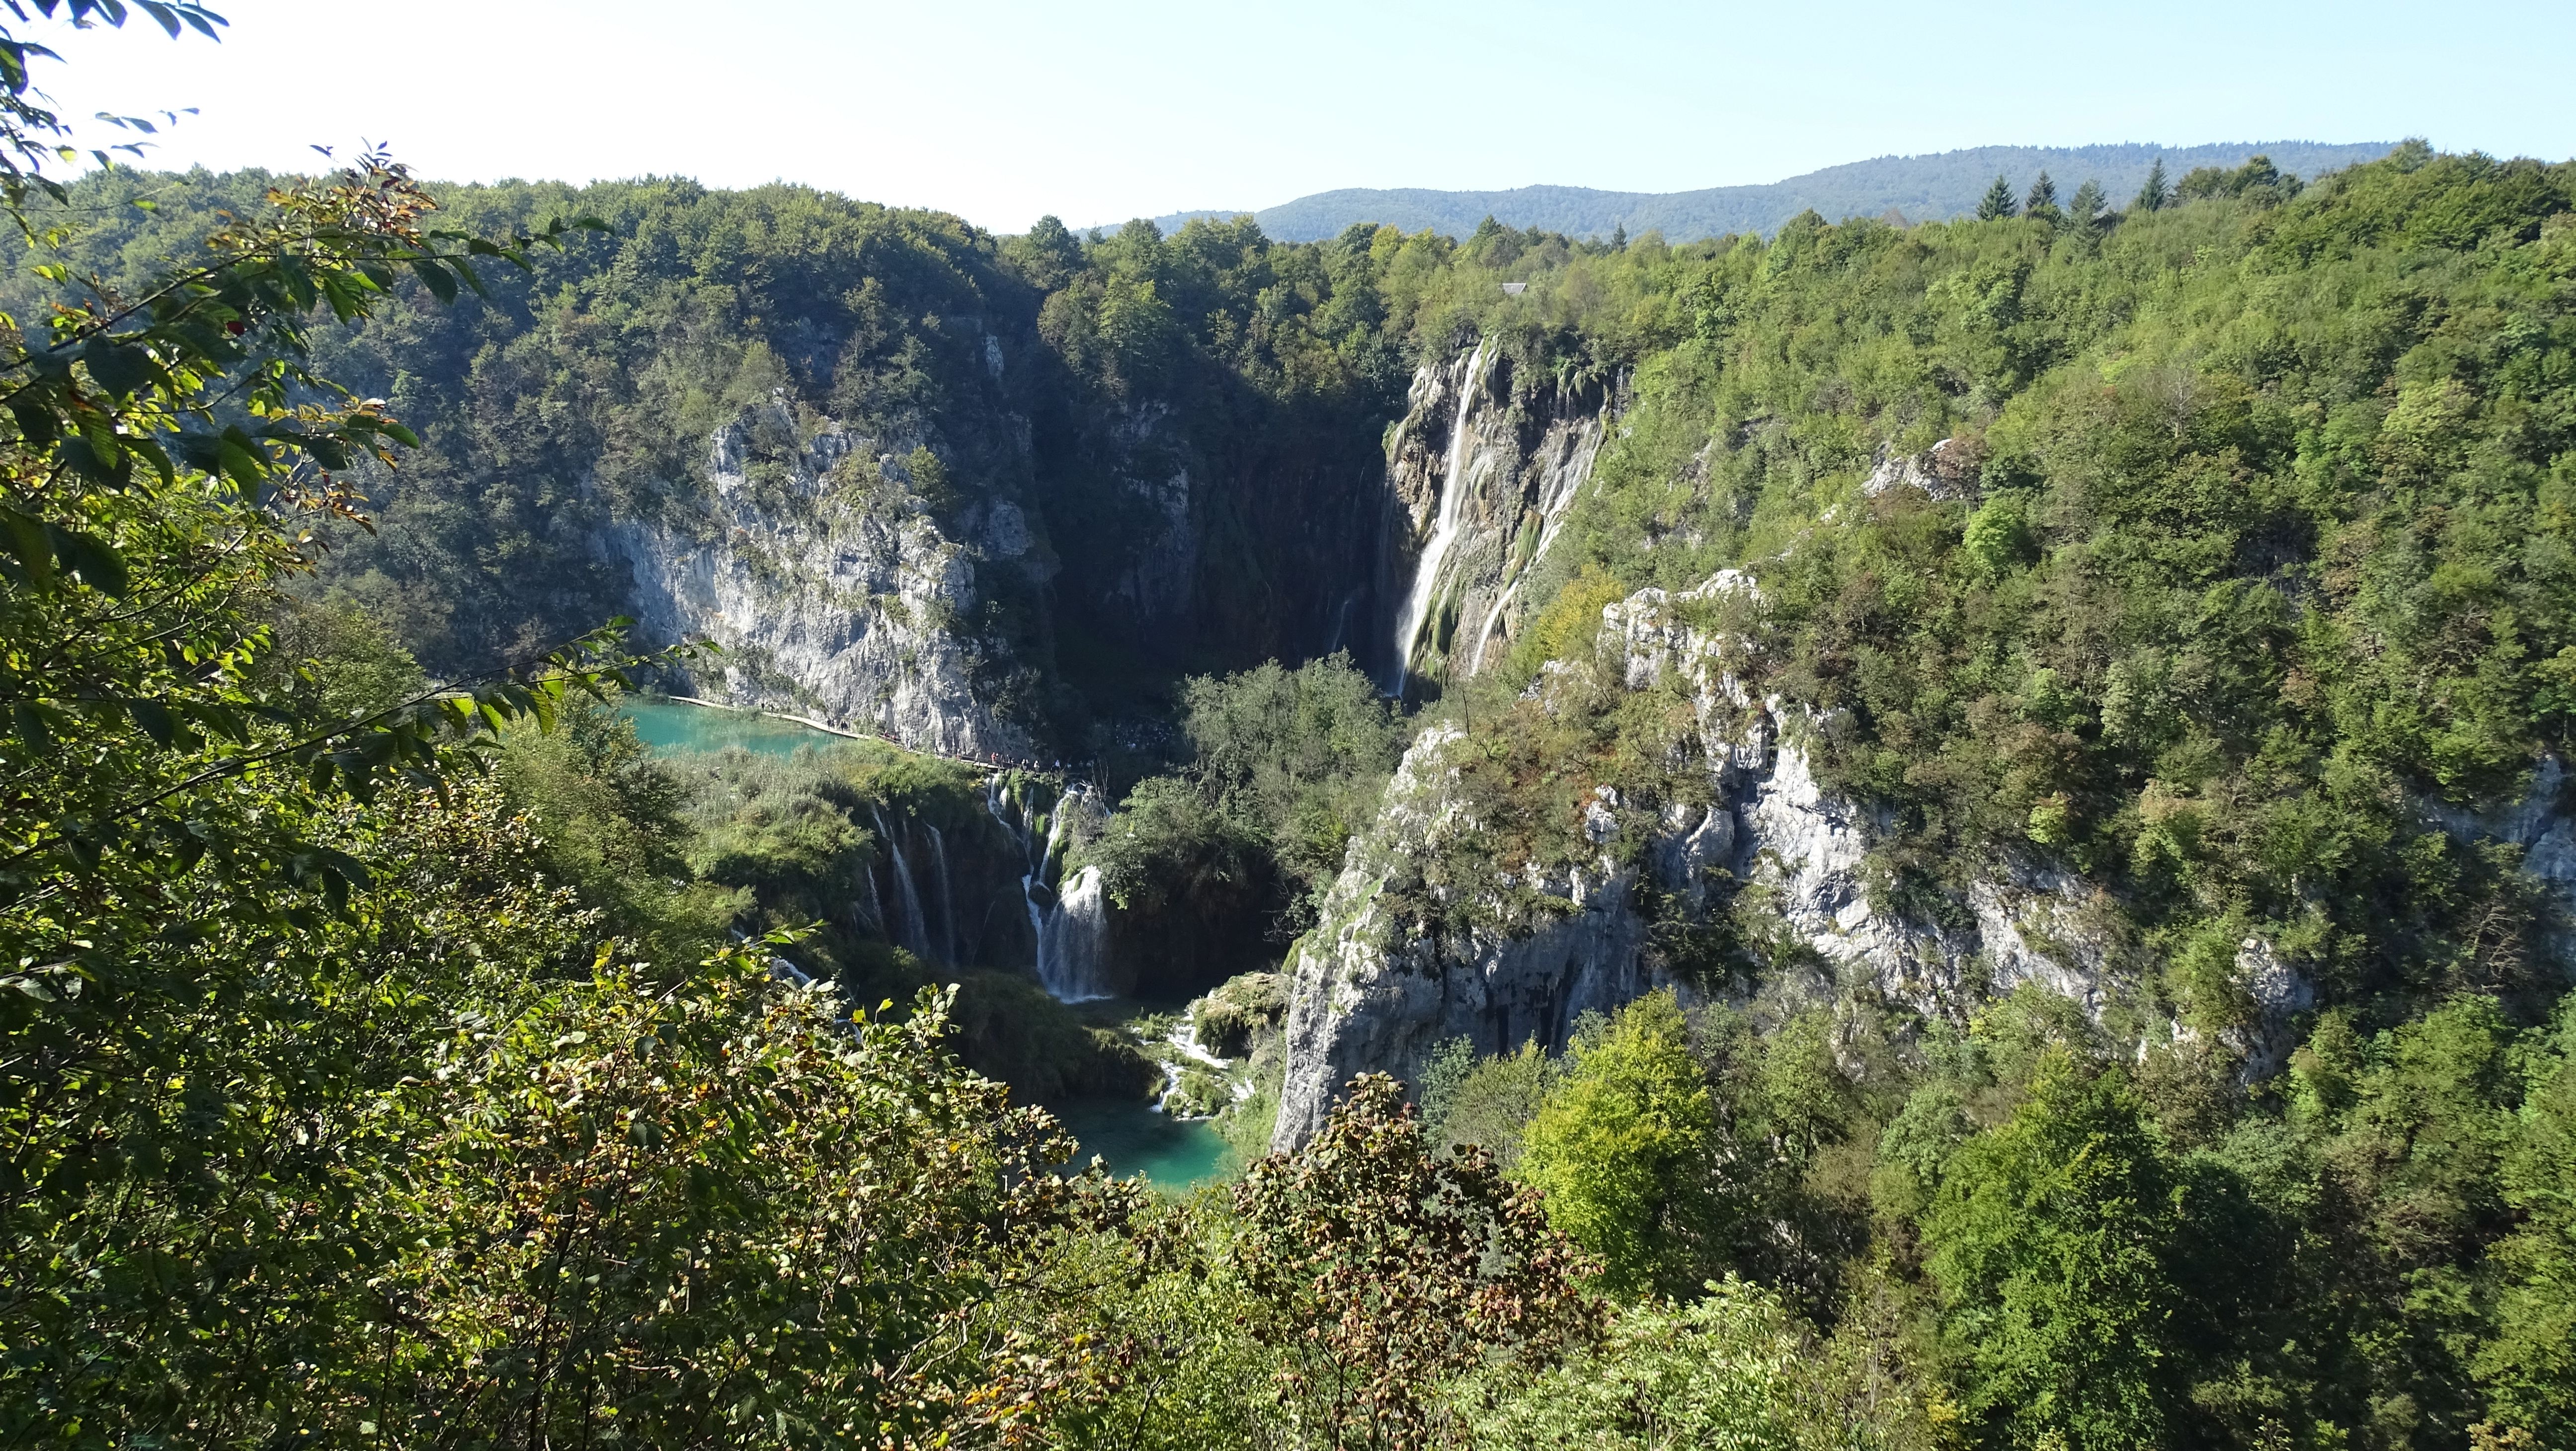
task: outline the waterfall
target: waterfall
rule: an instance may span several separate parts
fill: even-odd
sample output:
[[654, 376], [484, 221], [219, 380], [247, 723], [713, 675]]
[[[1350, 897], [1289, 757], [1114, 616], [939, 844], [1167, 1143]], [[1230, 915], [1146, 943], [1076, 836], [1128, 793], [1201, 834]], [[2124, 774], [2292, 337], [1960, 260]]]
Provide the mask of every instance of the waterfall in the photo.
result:
[[924, 823], [933, 840], [945, 961], [954, 964], [959, 961], [950, 874], [944, 847], [944, 837], [936, 826]]
[[862, 867], [861, 878], [867, 890], [867, 899], [862, 912], [862, 922], [880, 932], [890, 934], [889, 925], [886, 921], [883, 904], [876, 885], [872, 867]]
[[1348, 626], [1353, 607], [1362, 591], [1356, 589], [1344, 595], [1336, 612], [1332, 633], [1324, 653], [1329, 655], [1344, 648]]
[[1067, 882], [1054, 910], [1048, 915], [1040, 939], [1038, 963], [1039, 976], [1050, 994], [1067, 1003], [1108, 997], [1105, 956], [1106, 906], [1100, 871], [1096, 866], [1086, 866]]
[[999, 773], [988, 781], [986, 800], [989, 813], [1020, 846], [1027, 869], [1020, 881], [1035, 944], [1033, 968], [1043, 988], [1062, 1002], [1078, 1002], [1111, 996], [1105, 951], [1106, 921], [1105, 893], [1097, 867], [1086, 867], [1061, 885], [1056, 880], [1074, 811], [1088, 791], [1077, 785], [1056, 800], [1052, 813], [1039, 811], [1034, 800], [1005, 795]]
[[1405, 604], [1398, 615], [1394, 639], [1396, 654], [1392, 693], [1401, 696], [1408, 679], [1413, 655], [1436, 588], [1440, 568], [1457, 534], [1467, 495], [1466, 454], [1472, 399], [1481, 370], [1485, 345], [1481, 341], [1469, 356], [1454, 401], [1455, 416], [1442, 480], [1435, 529], [1417, 565]]
[[887, 830], [882, 814], [874, 814], [880, 835], [889, 847], [897, 900], [904, 920], [901, 944], [925, 961], [932, 960], [931, 946], [928, 940], [927, 922], [915, 881], [909, 869], [899, 837]]

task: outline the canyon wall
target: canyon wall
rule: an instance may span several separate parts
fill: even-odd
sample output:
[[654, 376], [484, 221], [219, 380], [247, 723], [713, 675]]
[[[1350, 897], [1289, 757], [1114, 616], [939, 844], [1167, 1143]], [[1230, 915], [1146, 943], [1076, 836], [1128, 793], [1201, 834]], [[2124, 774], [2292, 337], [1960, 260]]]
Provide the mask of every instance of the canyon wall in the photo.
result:
[[[1527, 1039], [1560, 1051], [1579, 1013], [1611, 1010], [1662, 985], [1690, 1001], [1741, 987], [1682, 979], [1659, 967], [1649, 945], [1659, 922], [1715, 923], [1758, 936], [1786, 1000], [1826, 1006], [1859, 996], [1952, 1021], [2028, 982], [2072, 1001], [2126, 1042], [2195, 1036], [2141, 991], [2147, 970], [2102, 888], [2036, 855], [1985, 861], [1933, 921], [1907, 916], [1872, 893], [1868, 852], [1882, 825], [1866, 810], [1819, 787], [1803, 741], [1819, 723], [1779, 698], [1756, 698], [1729, 665], [1751, 646], [1696, 623], [1721, 596], [1754, 588], [1732, 570], [1678, 596], [1650, 588], [1604, 608], [1599, 663], [1552, 662], [1529, 691], [1543, 706], [1582, 671], [1609, 671], [1618, 690], [1680, 692], [1697, 720], [1696, 740], [1674, 770], [1704, 778], [1643, 821], [1605, 785], [1584, 812], [1583, 832], [1600, 854], [1589, 864], [1494, 882], [1494, 895], [1529, 886], [1561, 904], [1546, 922], [1429, 933], [1390, 907], [1387, 894], [1404, 861], [1497, 825], [1475, 819], [1456, 788], [1466, 733], [1449, 723], [1426, 730], [1409, 750], [1371, 829], [1354, 843], [1318, 926], [1291, 952], [1286, 1074], [1273, 1148], [1293, 1151], [1322, 1126], [1339, 1091], [1355, 1073], [1381, 1071], [1411, 1080], [1440, 1043], [1464, 1036], [1483, 1055], [1513, 1051]], [[2562, 912], [2576, 904], [2576, 827], [2557, 806], [2562, 769], [2544, 760], [2524, 802], [2480, 817], [2427, 812], [2462, 838], [2512, 842]], [[2249, 1011], [2220, 1037], [2249, 1079], [2277, 1072], [2292, 1044], [2296, 1016], [2316, 1004], [2313, 986], [2263, 939], [2240, 944], [2234, 971]]]
[[1500, 661], [1516, 625], [1545, 600], [1528, 598], [1523, 587], [1563, 524], [1616, 418], [1619, 388], [1527, 376], [1498, 347], [1482, 344], [1415, 373], [1405, 415], [1387, 436], [1387, 488], [1397, 515], [1387, 551], [1389, 690], [1400, 690], [1407, 675], [1473, 674]]

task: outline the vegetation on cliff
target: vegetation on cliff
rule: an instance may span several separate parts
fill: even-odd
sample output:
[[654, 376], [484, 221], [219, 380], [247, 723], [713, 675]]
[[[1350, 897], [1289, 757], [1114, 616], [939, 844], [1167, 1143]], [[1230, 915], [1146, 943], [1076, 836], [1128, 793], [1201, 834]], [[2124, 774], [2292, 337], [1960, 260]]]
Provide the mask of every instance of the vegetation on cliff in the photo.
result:
[[[1008, 238], [784, 188], [725, 198], [679, 183], [433, 195], [381, 155], [325, 179], [157, 178], [162, 207], [80, 231], [35, 171], [56, 135], [13, 40], [0, 73], [0, 198], [36, 248], [0, 338], [0, 1373], [0, 1436], [32, 1444], [1283, 1445], [2543, 1447], [2576, 1437], [2576, 1029], [2558, 900], [2474, 814], [2521, 798], [2568, 732], [2571, 208], [2566, 170], [2413, 149], [2300, 187], [2247, 167], [2110, 219], [2055, 205], [1928, 229], [1799, 218], [1771, 242], [1611, 246], [1493, 227], [1461, 241], [1374, 228], [1286, 248], [1243, 226]], [[1883, 910], [1937, 918], [1974, 867], [2017, 854], [2081, 869], [2116, 903], [2124, 1017], [2028, 988], [1951, 1021], [1846, 989], [1727, 912], [1654, 948], [1719, 1001], [1658, 994], [1577, 1027], [1564, 1054], [1443, 1052], [1417, 1093], [1363, 1076], [1312, 1145], [1178, 1204], [1064, 1166], [1062, 1135], [959, 1057], [1063, 1065], [1098, 1045], [1026, 985], [952, 996], [849, 888], [904, 833], [1007, 832], [964, 768], [875, 750], [664, 768], [584, 698], [632, 672], [593, 581], [557, 575], [591, 509], [685, 510], [696, 438], [777, 394], [907, 444], [909, 508], [1017, 491], [1055, 539], [1135, 564], [1129, 468], [1160, 417], [1193, 460], [1255, 440], [1231, 529], [1258, 532], [1253, 483], [1363, 459], [1408, 367], [1473, 336], [1512, 351], [1523, 377], [1622, 378], [1623, 429], [1526, 601], [1509, 666], [1448, 682], [1446, 781], [1474, 823], [1384, 893], [1419, 932], [1502, 931], [1555, 908], [1495, 873], [1599, 858], [1593, 811], [1648, 819], [1707, 777], [1676, 691], [1628, 689], [1594, 650], [1603, 603], [1738, 566], [1757, 586], [1691, 604], [1751, 686], [1808, 713], [1804, 744], [1830, 787], [1883, 814]], [[1183, 687], [1191, 758], [1136, 786], [1125, 827], [1079, 844], [1145, 917], [1303, 921], [1394, 763], [1400, 727], [1346, 660], [1263, 666], [1293, 590], [1249, 545], [1218, 544], [1204, 633], [1125, 676], [1103, 589], [1077, 666], [1053, 666], [1041, 584], [964, 623], [1031, 670], [1026, 708], [1078, 719], [1054, 689], [1170, 680], [1244, 617], [1236, 672]], [[2283, 1075], [2248, 1083], [2231, 964], [2252, 935], [2322, 989]], [[1251, 1036], [1276, 984], [1243, 984], [1199, 1020]], [[1015, 399], [1062, 450], [1022, 451], [995, 409]], [[109, 171], [68, 194], [83, 207], [142, 179]], [[787, 953], [869, 998], [796, 984]], [[210, 15], [137, 2], [175, 34]], [[385, 492], [365, 546], [356, 481]]]

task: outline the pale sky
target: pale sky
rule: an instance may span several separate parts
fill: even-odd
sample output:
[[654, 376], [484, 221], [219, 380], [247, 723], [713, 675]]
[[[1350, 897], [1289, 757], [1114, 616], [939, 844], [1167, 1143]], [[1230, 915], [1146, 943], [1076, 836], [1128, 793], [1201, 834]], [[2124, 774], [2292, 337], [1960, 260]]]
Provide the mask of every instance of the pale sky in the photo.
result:
[[1371, 3], [814, 3], [683, 5], [657, 0], [479, 0], [397, 5], [377, 0], [211, 0], [232, 23], [222, 43], [167, 39], [140, 15], [123, 31], [73, 35], [57, 23], [25, 29], [72, 62], [35, 69], [66, 115], [196, 108], [150, 157], [154, 166], [310, 168], [310, 146], [387, 142], [422, 175], [449, 181], [687, 174], [722, 187], [786, 178], [881, 202], [937, 207], [1006, 233], [1050, 212], [1077, 226], [1196, 208], [1258, 208], [1334, 187], [1501, 188], [1546, 183], [1653, 192], [1770, 181], [1840, 162], [1990, 144], [2430, 139], [2440, 148], [2576, 157], [2576, 107], [2568, 106], [2564, 70], [2576, 52], [2576, 3], [2175, 0], [2152, 6], [1893, 3]]

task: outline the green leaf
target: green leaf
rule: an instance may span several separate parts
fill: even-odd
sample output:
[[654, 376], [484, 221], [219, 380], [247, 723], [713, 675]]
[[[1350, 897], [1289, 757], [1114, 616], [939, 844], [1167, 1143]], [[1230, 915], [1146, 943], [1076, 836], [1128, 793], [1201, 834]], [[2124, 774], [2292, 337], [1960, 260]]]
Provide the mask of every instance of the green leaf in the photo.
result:
[[412, 270], [442, 304], [452, 304], [457, 296], [456, 279], [434, 261], [426, 259], [416, 259], [411, 264]]
[[109, 489], [121, 490], [130, 482], [132, 460], [111, 432], [103, 428], [84, 428], [78, 437], [64, 440], [59, 455], [81, 475]]
[[101, 335], [91, 339], [82, 351], [92, 377], [99, 385], [118, 396], [129, 396], [146, 388], [154, 382], [159, 370], [147, 350]]
[[135, 699], [126, 702], [127, 711], [138, 728], [159, 745], [168, 748], [176, 745], [180, 734], [175, 717], [166, 705], [153, 700]]
[[56, 526], [47, 526], [47, 534], [64, 568], [76, 574], [90, 587], [115, 598], [123, 598], [129, 589], [129, 577], [125, 562], [118, 552], [97, 536]]
[[217, 452], [222, 471], [246, 492], [256, 492], [266, 475], [268, 463], [263, 453], [252, 440], [237, 427], [227, 427], [218, 442]]
[[41, 521], [12, 509], [0, 508], [0, 545], [5, 545], [18, 561], [32, 587], [40, 591], [51, 590], [54, 578], [54, 558], [48, 529]]
[[175, 865], [174, 875], [184, 875], [193, 869], [204, 857], [207, 849], [204, 840], [186, 824], [173, 821], [164, 824], [163, 835], [170, 845]]
[[27, 401], [9, 404], [9, 410], [27, 447], [36, 452], [52, 446], [61, 435], [60, 420], [53, 410]]

